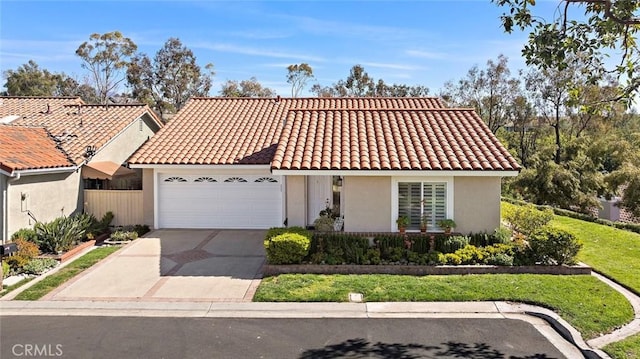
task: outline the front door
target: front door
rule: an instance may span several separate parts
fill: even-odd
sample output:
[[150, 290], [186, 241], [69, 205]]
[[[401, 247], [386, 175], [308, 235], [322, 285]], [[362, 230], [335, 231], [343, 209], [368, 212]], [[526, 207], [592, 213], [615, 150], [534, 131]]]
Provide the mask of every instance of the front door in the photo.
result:
[[332, 190], [332, 176], [307, 176], [307, 224], [312, 225], [319, 216], [320, 211], [324, 210], [328, 206], [333, 206], [332, 199], [333, 195]]

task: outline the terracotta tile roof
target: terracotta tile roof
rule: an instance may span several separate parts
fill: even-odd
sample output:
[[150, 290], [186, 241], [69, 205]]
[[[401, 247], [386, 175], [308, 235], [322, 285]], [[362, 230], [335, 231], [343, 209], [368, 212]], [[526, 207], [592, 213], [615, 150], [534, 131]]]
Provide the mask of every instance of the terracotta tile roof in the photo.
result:
[[61, 149], [57, 147], [57, 143], [48, 134], [44, 128], [38, 128], [7, 125], [0, 125], [0, 168], [7, 172], [11, 172], [15, 170], [43, 169], [47, 168], [70, 167], [74, 165], [67, 157]]
[[407, 108], [413, 109], [440, 108], [444, 106], [440, 99], [427, 97], [418, 98], [228, 98], [192, 98], [167, 125], [146, 143], [130, 158], [130, 162], [136, 164], [270, 164], [274, 156], [280, 137], [284, 121], [290, 109], [335, 109], [339, 108], [382, 109]]
[[85, 159], [84, 155], [87, 146], [95, 146], [97, 151], [116, 135], [133, 122], [145, 114], [151, 116], [158, 126], [162, 128], [162, 123], [149, 107], [143, 104], [112, 104], [107, 106], [101, 105], [65, 105], [47, 113], [40, 113], [13, 121], [11, 125], [44, 127], [55, 139], [59, 140], [61, 146], [76, 164], [82, 163]]
[[289, 112], [283, 132], [272, 163], [272, 169], [297, 170], [308, 170], [336, 169], [347, 170], [519, 170], [520, 166], [472, 109], [436, 109], [352, 110], [293, 110]]
[[66, 105], [75, 105], [85, 103], [78, 97], [33, 97], [11, 96], [0, 96], [0, 119], [9, 116], [17, 116], [30, 118], [37, 115], [47, 112], [48, 108], [50, 112]]

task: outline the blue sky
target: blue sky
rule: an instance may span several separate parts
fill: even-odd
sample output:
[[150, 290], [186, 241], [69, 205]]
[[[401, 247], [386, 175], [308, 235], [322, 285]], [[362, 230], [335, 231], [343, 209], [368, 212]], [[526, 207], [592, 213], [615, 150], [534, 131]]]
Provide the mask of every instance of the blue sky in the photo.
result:
[[[520, 51], [527, 38], [523, 33], [506, 34], [501, 30], [499, 17], [502, 10], [488, 0], [396, 1], [197, 1], [51, 1], [3, 0], [0, 4], [0, 71], [14, 69], [32, 59], [43, 68], [53, 72], [62, 72], [80, 79], [87, 75], [74, 51], [93, 33], [104, 33], [118, 30], [135, 42], [141, 51], [153, 57], [169, 37], [177, 37], [194, 52], [199, 64], [213, 63], [216, 73], [212, 95], [216, 95], [222, 81], [247, 79], [253, 76], [282, 96], [290, 96], [290, 87], [286, 82], [286, 66], [307, 61], [312, 67], [318, 83], [328, 85], [347, 77], [351, 66], [361, 64], [374, 79], [383, 78], [386, 82], [428, 86], [434, 94], [449, 80], [459, 79], [474, 65], [484, 66], [487, 60], [494, 59], [501, 53], [509, 58], [512, 70], [524, 67]], [[542, 1], [535, 8], [551, 17], [557, 8], [558, 1]]]

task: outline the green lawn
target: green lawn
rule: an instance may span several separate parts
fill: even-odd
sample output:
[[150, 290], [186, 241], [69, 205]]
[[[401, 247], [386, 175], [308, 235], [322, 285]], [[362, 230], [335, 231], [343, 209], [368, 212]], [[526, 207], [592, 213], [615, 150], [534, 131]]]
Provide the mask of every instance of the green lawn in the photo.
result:
[[600, 272], [612, 278], [616, 281], [640, 293], [640, 234], [611, 227], [562, 216], [555, 216], [552, 223], [561, 228], [571, 231], [582, 241], [584, 245], [577, 258]]
[[377, 275], [329, 275], [289, 274], [266, 278], [262, 281], [253, 301], [300, 301], [305, 302], [328, 301], [347, 301], [349, 291], [362, 293], [367, 302], [393, 301], [515, 301], [540, 305], [554, 310], [583, 334], [585, 338], [589, 339], [611, 331], [633, 319], [633, 309], [623, 296], [592, 276], [516, 275], [475, 275], [423, 276]]
[[637, 334], [626, 339], [615, 343], [609, 344], [602, 349], [614, 359], [640, 358], [640, 334]]
[[110, 246], [95, 249], [75, 260], [68, 265], [22, 292], [16, 296], [15, 300], [38, 300], [62, 284], [116, 251], [122, 247], [116, 246]]

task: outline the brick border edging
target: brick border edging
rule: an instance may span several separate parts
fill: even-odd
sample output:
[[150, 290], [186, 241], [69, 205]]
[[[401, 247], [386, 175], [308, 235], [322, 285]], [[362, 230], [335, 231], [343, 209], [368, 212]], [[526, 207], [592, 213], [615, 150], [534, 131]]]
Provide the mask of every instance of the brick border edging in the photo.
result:
[[385, 274], [408, 275], [452, 275], [475, 274], [542, 274], [565, 275], [590, 275], [592, 270], [591, 267], [585, 265], [567, 266], [563, 265], [559, 266], [497, 266], [483, 265], [451, 266], [429, 266], [407, 265], [309, 265], [305, 264], [293, 265], [273, 265], [265, 264], [262, 269], [263, 276], [272, 276], [282, 274]]

